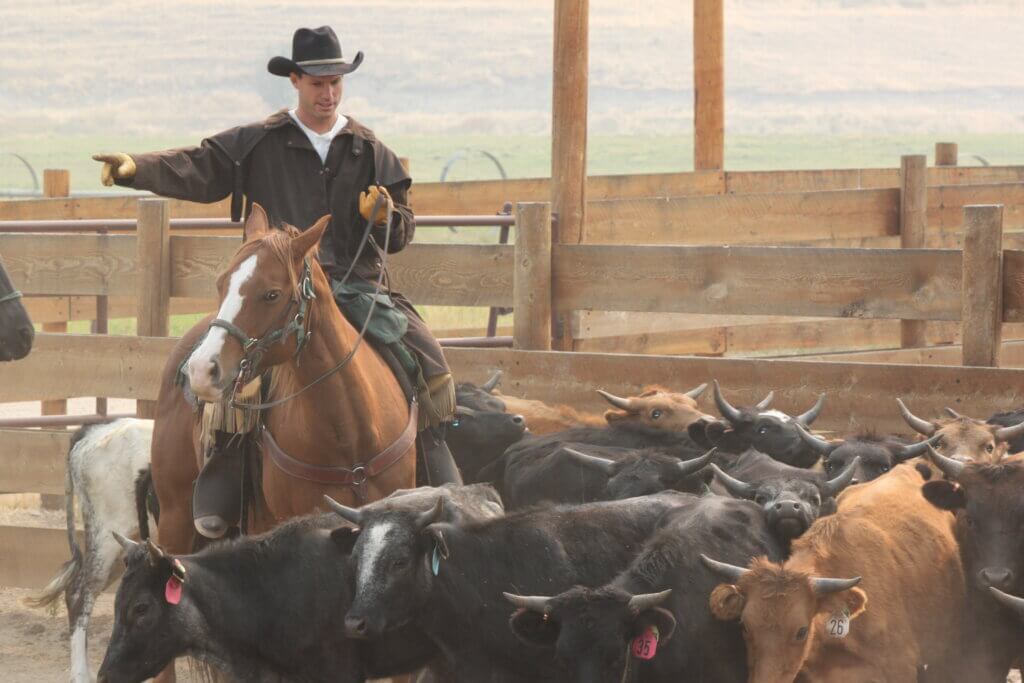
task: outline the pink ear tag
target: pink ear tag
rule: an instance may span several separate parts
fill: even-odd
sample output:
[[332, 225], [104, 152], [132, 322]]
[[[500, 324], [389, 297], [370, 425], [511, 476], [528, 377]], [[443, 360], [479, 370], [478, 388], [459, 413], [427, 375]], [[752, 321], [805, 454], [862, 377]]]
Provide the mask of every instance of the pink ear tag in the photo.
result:
[[639, 635], [633, 640], [632, 647], [632, 652], [633, 656], [640, 659], [649, 660], [655, 657], [659, 635], [658, 627], [652, 626], [646, 629], [643, 634]]
[[165, 598], [168, 603], [172, 605], [176, 605], [180, 603], [182, 595], [183, 584], [174, 576], [172, 575], [168, 580], [165, 586]]

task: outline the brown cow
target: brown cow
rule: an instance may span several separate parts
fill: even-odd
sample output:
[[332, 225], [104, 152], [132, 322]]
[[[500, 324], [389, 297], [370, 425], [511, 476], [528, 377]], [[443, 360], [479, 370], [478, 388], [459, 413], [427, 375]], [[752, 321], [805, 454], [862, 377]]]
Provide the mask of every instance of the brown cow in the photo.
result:
[[915, 682], [922, 668], [928, 666], [928, 681], [959, 681], [955, 668], [965, 601], [963, 572], [953, 531], [953, 516], [930, 505], [921, 494], [922, 475], [909, 464], [901, 464], [888, 474], [868, 483], [850, 488], [839, 497], [837, 514], [817, 520], [803, 536], [794, 542], [791, 558], [781, 565], [758, 558], [748, 570], [704, 558], [705, 563], [731, 581], [715, 588], [710, 597], [711, 611], [722, 620], [740, 619], [744, 625], [752, 683], [789, 683], [797, 679], [808, 682]]
[[930, 438], [939, 437], [934, 445], [941, 454], [959, 461], [973, 461], [992, 464], [999, 462], [1008, 452], [1009, 442], [1024, 433], [1024, 422], [1009, 427], [1005, 427], [962, 415], [950, 408], [945, 409], [949, 416], [935, 421], [925, 420], [912, 414], [900, 398], [896, 398], [903, 417], [910, 427], [924, 436]]

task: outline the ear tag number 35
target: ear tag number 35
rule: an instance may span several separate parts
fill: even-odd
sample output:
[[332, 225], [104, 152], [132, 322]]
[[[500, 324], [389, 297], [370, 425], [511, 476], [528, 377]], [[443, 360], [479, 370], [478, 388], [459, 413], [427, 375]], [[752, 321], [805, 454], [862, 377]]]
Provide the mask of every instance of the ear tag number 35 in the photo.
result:
[[850, 630], [850, 619], [848, 610], [844, 610], [841, 612], [834, 613], [828, 617], [826, 624], [826, 632], [829, 637], [837, 639], [841, 639], [846, 638]]
[[632, 647], [632, 652], [633, 656], [639, 659], [649, 660], [655, 657], [659, 638], [659, 629], [655, 626], [651, 626], [633, 640]]

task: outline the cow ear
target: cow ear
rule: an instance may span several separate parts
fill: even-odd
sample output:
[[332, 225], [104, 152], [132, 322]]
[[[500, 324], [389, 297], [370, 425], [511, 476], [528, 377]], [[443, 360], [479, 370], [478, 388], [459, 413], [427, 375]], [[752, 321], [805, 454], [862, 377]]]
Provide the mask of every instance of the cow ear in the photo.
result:
[[267, 214], [263, 207], [257, 203], [253, 203], [250, 213], [244, 224], [244, 241], [247, 242], [262, 238], [269, 232], [269, 219]]
[[731, 584], [720, 584], [712, 591], [709, 602], [710, 608], [713, 615], [721, 621], [732, 621], [740, 618], [745, 604], [745, 597], [738, 586]]
[[849, 613], [851, 619], [855, 618], [866, 611], [867, 601], [867, 596], [864, 590], [858, 587], [855, 587], [843, 592], [842, 596], [845, 601], [845, 606]]
[[448, 559], [450, 553], [445, 535], [449, 535], [453, 525], [446, 523], [434, 523], [426, 527], [422, 532], [422, 536], [428, 549], [432, 551], [435, 547], [441, 559]]
[[604, 416], [606, 422], [613, 423], [628, 418], [630, 413], [620, 410], [616, 410], [610, 409], [605, 411]]
[[511, 617], [509, 623], [511, 629], [517, 638], [526, 644], [547, 648], [555, 647], [559, 633], [559, 626], [556, 620], [550, 617], [528, 609], [520, 608], [515, 611]]
[[966, 497], [962, 488], [958, 483], [945, 480], [927, 481], [922, 487], [922, 494], [931, 504], [940, 509], [954, 511], [966, 506]]
[[348, 526], [343, 526], [330, 531], [331, 540], [346, 554], [351, 554], [360, 531], [360, 527]]
[[666, 642], [673, 634], [677, 623], [673, 614], [667, 609], [660, 607], [654, 607], [643, 611], [638, 614], [634, 621], [635, 628], [634, 637], [642, 635], [652, 626], [658, 628], [658, 642], [659, 646]]

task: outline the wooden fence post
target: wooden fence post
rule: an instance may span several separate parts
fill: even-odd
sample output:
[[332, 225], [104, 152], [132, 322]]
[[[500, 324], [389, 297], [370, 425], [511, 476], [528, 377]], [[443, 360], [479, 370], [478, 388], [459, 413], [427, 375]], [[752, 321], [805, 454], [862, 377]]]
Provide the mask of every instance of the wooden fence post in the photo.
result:
[[964, 207], [962, 326], [962, 366], [998, 366], [1001, 340], [1003, 276], [1002, 229], [1003, 205], [970, 205]]
[[954, 142], [937, 142], [935, 145], [934, 166], [958, 166], [958, 145]]
[[[43, 197], [50, 198], [68, 197], [70, 193], [70, 171], [62, 169], [43, 169]], [[67, 415], [67, 400], [64, 399], [41, 401], [41, 415]], [[62, 322], [42, 323], [42, 331], [50, 333], [67, 333], [68, 325], [66, 320]]]
[[[168, 337], [171, 282], [170, 249], [170, 213], [168, 200], [160, 198], [146, 198], [138, 201], [137, 254], [137, 336]], [[147, 418], [154, 418], [156, 401], [137, 401], [137, 416]]]
[[694, 0], [693, 44], [694, 56], [694, 167], [696, 171], [707, 170], [721, 170], [724, 165], [724, 0]]
[[523, 350], [551, 350], [552, 344], [552, 241], [551, 206], [547, 203], [518, 203], [515, 208], [516, 222], [516, 239], [514, 249], [513, 314], [513, 348]]
[[[585, 220], [587, 135], [589, 0], [554, 0], [554, 40], [552, 118], [552, 211], [557, 217], [557, 243], [576, 244], [583, 242]], [[573, 345], [567, 312], [559, 311], [555, 332], [555, 348], [562, 350], [571, 350]]]
[[[901, 157], [900, 228], [900, 248], [924, 248], [926, 244], [927, 222], [927, 168], [925, 155], [907, 155]], [[925, 321], [903, 320], [901, 324], [901, 344], [902, 348], [922, 347], [927, 345]]]

